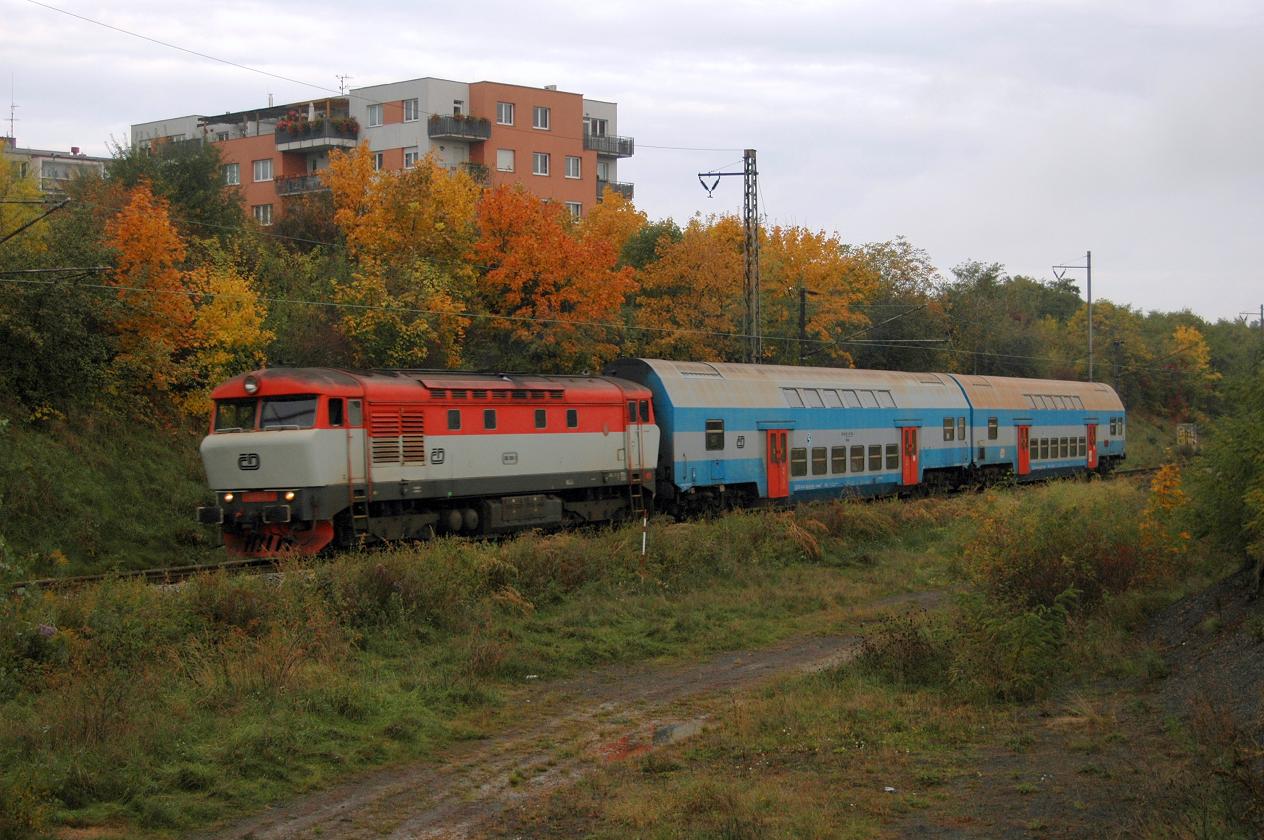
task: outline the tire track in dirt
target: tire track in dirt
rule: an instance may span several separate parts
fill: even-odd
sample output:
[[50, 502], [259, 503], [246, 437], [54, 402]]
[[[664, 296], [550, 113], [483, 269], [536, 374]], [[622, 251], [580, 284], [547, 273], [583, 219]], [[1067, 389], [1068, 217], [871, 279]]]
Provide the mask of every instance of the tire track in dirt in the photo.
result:
[[[699, 707], [702, 701], [718, 694], [749, 689], [780, 675], [818, 671], [844, 663], [856, 655], [861, 638], [854, 636], [816, 636], [789, 640], [765, 649], [725, 652], [700, 663], [656, 667], [628, 666], [606, 668], [563, 681], [541, 685], [523, 700], [519, 723], [511, 730], [494, 737], [453, 747], [433, 762], [381, 770], [263, 812], [208, 836], [218, 840], [296, 840], [319, 837], [360, 838], [476, 838], [480, 829], [507, 808], [576, 781], [594, 767], [645, 753], [701, 732], [709, 718]], [[927, 592], [893, 596], [856, 607], [877, 608], [935, 605], [943, 593]]]

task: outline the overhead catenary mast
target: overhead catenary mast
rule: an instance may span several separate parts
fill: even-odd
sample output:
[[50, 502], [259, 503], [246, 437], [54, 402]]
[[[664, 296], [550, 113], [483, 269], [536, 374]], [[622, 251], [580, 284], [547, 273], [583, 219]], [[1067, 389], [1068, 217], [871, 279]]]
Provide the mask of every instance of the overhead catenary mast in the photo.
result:
[[744, 169], [739, 172], [709, 172], [697, 174], [709, 198], [723, 176], [742, 176], [744, 180], [744, 196], [743, 217], [745, 234], [744, 241], [744, 291], [745, 317], [742, 331], [747, 340], [747, 360], [753, 363], [759, 362], [763, 355], [761, 327], [758, 218], [758, 191], [756, 157], [756, 149], [745, 149], [743, 156]]

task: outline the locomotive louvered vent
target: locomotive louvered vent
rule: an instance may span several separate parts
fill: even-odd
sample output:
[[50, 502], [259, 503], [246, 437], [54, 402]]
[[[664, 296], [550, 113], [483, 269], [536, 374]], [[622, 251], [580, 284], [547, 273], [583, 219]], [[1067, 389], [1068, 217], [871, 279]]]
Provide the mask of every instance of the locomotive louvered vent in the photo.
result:
[[446, 398], [447, 394], [446, 389], [431, 389], [430, 394], [432, 398]]
[[477, 389], [472, 392], [472, 398], [476, 400], [483, 400], [487, 399], [488, 391], [481, 389]]
[[559, 390], [550, 390], [547, 395], [552, 399], [563, 399], [564, 393], [562, 390], [558, 389]]
[[512, 390], [512, 399], [527, 399], [528, 393], [526, 390], [518, 389]]
[[503, 400], [508, 398], [508, 393], [505, 391], [493, 391], [492, 394], [493, 398], [499, 400]]
[[387, 412], [373, 412], [370, 416], [371, 446], [371, 456], [373, 464], [399, 464], [401, 460], [401, 419], [397, 410]]
[[535, 400], [542, 400], [546, 398], [546, 393], [542, 391], [534, 390], [529, 393], [530, 399]]
[[453, 389], [451, 392], [451, 397], [454, 399], [467, 399], [467, 391], [464, 389]]
[[402, 460], [404, 464], [425, 464], [424, 415], [419, 412], [412, 413], [404, 412], [401, 419], [401, 432]]

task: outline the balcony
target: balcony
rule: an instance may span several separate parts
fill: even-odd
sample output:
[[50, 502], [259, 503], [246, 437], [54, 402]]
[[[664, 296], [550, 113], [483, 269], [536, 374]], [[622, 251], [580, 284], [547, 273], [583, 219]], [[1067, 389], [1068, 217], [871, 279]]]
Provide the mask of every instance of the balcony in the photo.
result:
[[277, 194], [283, 197], [315, 192], [329, 189], [322, 182], [320, 176], [316, 174], [280, 177], [275, 180]]
[[428, 137], [432, 139], [439, 139], [472, 142], [484, 141], [489, 139], [491, 131], [490, 121], [485, 118], [479, 118], [462, 115], [458, 116], [450, 115], [432, 115], [428, 121]]
[[489, 182], [489, 171], [487, 165], [469, 162], [464, 162], [459, 165], [471, 178], [481, 185], [487, 186]]
[[598, 201], [602, 201], [606, 187], [622, 196], [630, 202], [633, 198], [634, 188], [632, 183], [612, 181], [599, 180], [597, 182], [597, 197]]
[[297, 151], [327, 151], [334, 148], [354, 149], [358, 142], [359, 124], [352, 118], [336, 118], [329, 120], [319, 119], [309, 121], [293, 122], [278, 122], [274, 133], [277, 150], [282, 152]]
[[583, 137], [583, 149], [596, 151], [599, 155], [612, 156], [618, 158], [631, 157], [634, 153], [634, 139], [629, 137], [622, 137], [611, 135], [594, 135], [586, 132]]

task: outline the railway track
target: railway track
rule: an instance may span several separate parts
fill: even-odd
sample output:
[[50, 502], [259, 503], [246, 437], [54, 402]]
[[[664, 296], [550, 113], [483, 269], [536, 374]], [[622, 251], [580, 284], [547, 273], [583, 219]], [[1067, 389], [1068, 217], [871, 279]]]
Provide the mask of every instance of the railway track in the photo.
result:
[[[152, 584], [160, 585], [175, 584], [192, 578], [198, 575], [222, 571], [230, 573], [259, 573], [276, 569], [278, 558], [245, 558], [207, 564], [197, 564], [138, 570], [114, 571], [87, 575], [29, 580], [11, 584], [8, 588], [10, 594], [36, 590], [61, 590], [72, 589], [108, 580], [122, 580], [139, 579]], [[1156, 466], [1116, 469], [1104, 478], [1134, 478], [1152, 475], [1161, 468]]]

